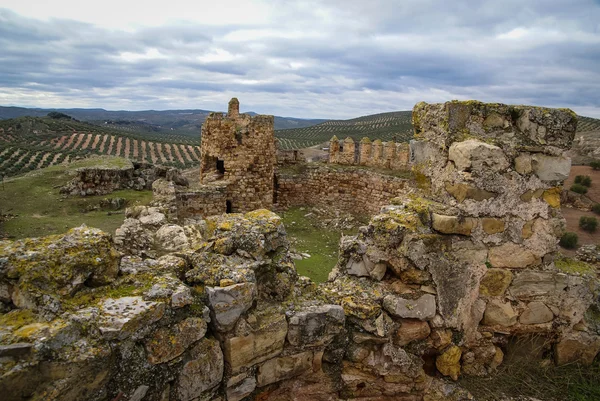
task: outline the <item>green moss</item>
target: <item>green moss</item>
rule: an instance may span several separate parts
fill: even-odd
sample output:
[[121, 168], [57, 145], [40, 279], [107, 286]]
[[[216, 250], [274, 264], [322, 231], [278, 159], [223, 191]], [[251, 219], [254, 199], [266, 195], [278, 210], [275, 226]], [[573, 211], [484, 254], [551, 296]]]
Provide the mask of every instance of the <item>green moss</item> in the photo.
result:
[[559, 259], [555, 260], [555, 266], [560, 270], [566, 273], [572, 274], [595, 275], [596, 271], [595, 267], [585, 262], [576, 260], [571, 258], [564, 257]]
[[17, 309], [4, 314], [0, 315], [0, 327], [6, 328], [7, 327], [11, 327], [13, 331], [19, 329], [24, 326], [31, 324], [38, 322], [37, 321], [36, 317], [32, 311], [28, 309]]

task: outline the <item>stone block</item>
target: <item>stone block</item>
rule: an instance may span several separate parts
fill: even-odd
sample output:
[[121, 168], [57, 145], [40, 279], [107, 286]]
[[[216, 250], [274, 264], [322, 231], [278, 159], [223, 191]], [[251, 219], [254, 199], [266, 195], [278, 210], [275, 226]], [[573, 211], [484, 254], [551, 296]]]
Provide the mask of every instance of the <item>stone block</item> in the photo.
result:
[[124, 297], [115, 299], [109, 298], [102, 303], [101, 310], [101, 315], [99, 319], [99, 330], [105, 338], [110, 340], [117, 339], [122, 340], [132, 335], [139, 329], [159, 320], [164, 315], [165, 309], [165, 304], [156, 302], [144, 301], [141, 296], [136, 296], [132, 297]]
[[561, 294], [567, 286], [567, 281], [565, 275], [556, 274], [552, 272], [536, 271], [524, 271], [517, 274], [508, 290], [513, 297], [521, 299], [525, 299], [537, 296], [551, 296]]
[[429, 336], [431, 332], [430, 326], [427, 322], [418, 320], [407, 319], [401, 321], [399, 329], [396, 332], [394, 338], [394, 343], [400, 346], [404, 346], [408, 344], [413, 341], [423, 340]]
[[186, 401], [195, 400], [202, 396], [219, 385], [223, 378], [224, 367], [223, 358], [219, 342], [213, 339], [205, 338], [189, 352], [189, 357], [181, 369], [177, 379], [175, 391], [177, 395], [177, 400], [182, 401]]
[[313, 351], [306, 351], [298, 354], [277, 357], [267, 361], [260, 366], [259, 365], [257, 376], [257, 385], [260, 387], [294, 377], [312, 369], [313, 361]]
[[450, 234], [471, 235], [472, 230], [477, 226], [477, 219], [467, 217], [449, 216], [432, 213], [432, 227], [437, 231], [446, 234]]
[[461, 202], [466, 199], [471, 199], [476, 201], [480, 201], [493, 198], [496, 194], [478, 188], [471, 185], [466, 184], [462, 183], [457, 183], [453, 184], [449, 182], [445, 182], [445, 190], [459, 202]]
[[455, 142], [449, 147], [448, 159], [454, 162], [458, 170], [463, 171], [475, 171], [482, 172], [487, 171], [496, 172], [504, 170], [509, 167], [509, 162], [501, 148], [476, 140], [471, 139], [461, 142]]
[[439, 372], [446, 376], [450, 376], [453, 380], [457, 381], [460, 374], [461, 367], [460, 362], [462, 353], [461, 348], [455, 345], [452, 345], [436, 358], [436, 366]]
[[564, 181], [569, 175], [571, 167], [571, 160], [569, 157], [559, 156], [549, 156], [542, 154], [534, 154], [531, 159], [532, 169], [535, 174], [543, 181]]
[[416, 299], [408, 299], [393, 295], [388, 295], [383, 298], [383, 305], [384, 309], [394, 316], [402, 318], [412, 318], [422, 320], [432, 319], [436, 313], [436, 299], [434, 295], [429, 294], [425, 294]]
[[256, 386], [256, 380], [254, 376], [246, 378], [240, 382], [227, 388], [226, 393], [227, 401], [240, 401], [249, 395], [255, 390]]
[[256, 296], [256, 284], [248, 282], [221, 287], [206, 287], [206, 291], [208, 298], [208, 305], [211, 311], [212, 321], [218, 331], [226, 332], [232, 329], [242, 314], [246, 312], [251, 307]]
[[207, 329], [207, 323], [203, 319], [191, 317], [184, 320], [170, 327], [159, 328], [145, 343], [148, 361], [152, 364], [158, 364], [170, 361], [183, 353], [192, 344], [204, 337]]
[[279, 355], [283, 350], [284, 343], [287, 335], [287, 321], [283, 314], [275, 313], [260, 318], [256, 328], [246, 335], [229, 338], [224, 341], [224, 345], [225, 359], [234, 373], [238, 373], [241, 369], [249, 367]]
[[502, 219], [494, 218], [482, 218], [481, 221], [483, 229], [485, 233], [490, 235], [503, 232], [505, 229], [505, 224]]
[[532, 159], [530, 154], [522, 154], [515, 158], [515, 171], [516, 171], [520, 174], [524, 175], [529, 174], [533, 171], [532, 166]]
[[341, 333], [344, 329], [345, 316], [343, 308], [338, 305], [324, 305], [322, 306], [315, 306], [304, 309], [296, 313], [289, 319], [287, 339], [294, 346], [310, 347], [327, 345], [335, 335]]
[[518, 268], [524, 268], [535, 265], [541, 264], [541, 259], [538, 257], [531, 251], [523, 246], [510, 242], [504, 244], [490, 249], [489, 254], [489, 261], [493, 267]]
[[480, 283], [479, 291], [481, 295], [488, 296], [498, 296], [503, 295], [506, 290], [509, 286], [512, 280], [513, 276], [512, 272], [510, 270], [497, 268], [490, 268], [483, 277]]
[[592, 364], [596, 356], [600, 350], [600, 337], [596, 335], [583, 332], [574, 332], [564, 337], [555, 345], [554, 350], [555, 362], [557, 366], [559, 366], [571, 363], [578, 363], [588, 366]]
[[542, 302], [537, 301], [533, 301], [528, 304], [526, 308], [522, 313], [518, 321], [522, 324], [537, 324], [546, 323], [552, 321], [554, 317], [554, 315], [550, 309]]
[[484, 315], [483, 322], [484, 325], [494, 326], [498, 325], [500, 326], [509, 327], [516, 324], [518, 315], [512, 307], [510, 303], [505, 303], [497, 299], [493, 299], [488, 302]]

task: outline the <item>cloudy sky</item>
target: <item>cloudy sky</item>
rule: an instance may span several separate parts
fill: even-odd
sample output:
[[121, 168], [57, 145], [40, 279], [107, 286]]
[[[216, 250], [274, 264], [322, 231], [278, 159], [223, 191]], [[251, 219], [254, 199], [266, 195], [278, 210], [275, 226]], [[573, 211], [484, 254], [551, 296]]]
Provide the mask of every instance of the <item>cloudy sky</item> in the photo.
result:
[[89, 1], [61, 0], [0, 0], [0, 105], [51, 107], [94, 107], [135, 110], [189, 108], [224, 110], [229, 97], [238, 96], [242, 110], [297, 117], [348, 118], [380, 112], [411, 109], [417, 101], [437, 102], [455, 99], [465, 99], [571, 108], [581, 115], [600, 117], [600, 0], [321, 0], [225, 1], [183, 0], [139, 1], [117, 0]]

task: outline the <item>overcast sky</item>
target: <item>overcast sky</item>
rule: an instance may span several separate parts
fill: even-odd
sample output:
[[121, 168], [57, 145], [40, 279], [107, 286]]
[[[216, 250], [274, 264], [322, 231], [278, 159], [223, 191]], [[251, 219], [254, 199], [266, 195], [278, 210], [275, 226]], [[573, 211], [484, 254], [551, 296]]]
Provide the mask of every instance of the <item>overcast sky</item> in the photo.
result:
[[431, 0], [255, 1], [151, 0], [139, 1], [115, 0], [91, 1], [73, 0], [0, 0], [0, 106], [74, 107], [136, 110], [190, 108], [224, 110], [230, 97], [238, 96], [243, 111], [298, 117], [347, 118], [386, 111], [409, 110], [418, 101], [436, 102], [463, 99], [571, 108], [581, 115], [600, 117], [600, 0]]

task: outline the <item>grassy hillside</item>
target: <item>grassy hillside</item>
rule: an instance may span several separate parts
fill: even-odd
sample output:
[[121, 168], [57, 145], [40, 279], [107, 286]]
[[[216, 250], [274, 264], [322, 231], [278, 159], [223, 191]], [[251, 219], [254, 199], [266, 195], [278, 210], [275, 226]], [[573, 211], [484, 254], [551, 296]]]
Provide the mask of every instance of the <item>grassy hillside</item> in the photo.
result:
[[200, 156], [199, 139], [173, 134], [146, 134], [135, 132], [131, 133], [74, 121], [60, 119], [25, 117], [0, 121], [0, 176], [11, 176], [45, 167], [63, 164], [92, 155], [112, 155], [140, 161], [144, 160], [157, 164], [171, 165], [183, 168], [198, 165]]
[[279, 140], [280, 144], [283, 149], [298, 149], [312, 146], [327, 142], [335, 135], [341, 139], [349, 137], [359, 140], [364, 137], [368, 137], [372, 139], [380, 139], [385, 141], [393, 139], [399, 142], [409, 140], [412, 136], [411, 111], [399, 111], [397, 112], [385, 113], [370, 115], [348, 120], [335, 120], [329, 121], [310, 127], [296, 129], [278, 130], [274, 134]]
[[60, 188], [72, 179], [74, 169], [91, 165], [99, 165], [120, 167], [127, 161], [123, 158], [107, 157], [82, 160], [65, 166], [55, 166], [33, 172], [17, 177], [6, 180], [0, 186], [0, 238], [8, 237], [15, 238], [34, 237], [65, 232], [70, 228], [85, 224], [102, 229], [111, 233], [122, 224], [124, 217], [122, 213], [104, 209], [99, 206], [102, 199], [123, 198], [127, 205], [146, 204], [152, 200], [152, 191], [144, 191], [124, 190], [114, 192], [106, 196], [93, 196], [82, 198], [65, 198], [59, 192]]

